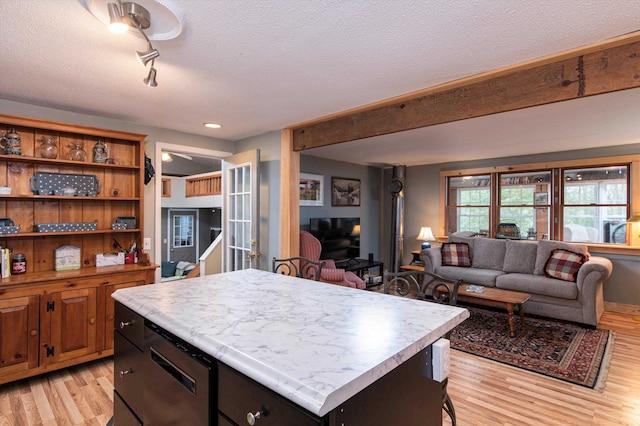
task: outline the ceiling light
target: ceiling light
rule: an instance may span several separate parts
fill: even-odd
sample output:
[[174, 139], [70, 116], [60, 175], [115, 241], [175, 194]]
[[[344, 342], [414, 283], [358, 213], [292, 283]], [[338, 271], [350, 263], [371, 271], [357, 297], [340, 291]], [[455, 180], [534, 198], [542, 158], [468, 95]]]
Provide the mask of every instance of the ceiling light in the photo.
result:
[[114, 3], [108, 3], [108, 9], [110, 21], [108, 27], [111, 32], [120, 34], [128, 31], [129, 25], [123, 21], [122, 13], [118, 4]]
[[[109, 29], [114, 32], [125, 32], [131, 28], [138, 30], [147, 42], [148, 47], [146, 51], [137, 51], [136, 56], [140, 62], [145, 66], [151, 61], [151, 67], [147, 76], [143, 81], [148, 87], [157, 87], [157, 71], [154, 66], [154, 61], [160, 54], [158, 50], [153, 47], [149, 38], [145, 32], [151, 25], [151, 13], [146, 8], [135, 2], [124, 2], [118, 1], [110, 1], [106, 4], [109, 18]], [[164, 24], [166, 19], [165, 5], [155, 6], [155, 3], [148, 3], [158, 14], [160, 24]], [[179, 28], [181, 32], [181, 23], [178, 18]], [[92, 13], [97, 16], [92, 9]]]
[[123, 2], [122, 7], [123, 15], [131, 21], [129, 25], [135, 28], [144, 29], [148, 29], [151, 24], [151, 16], [149, 11], [145, 8], [137, 3], [133, 2]]
[[143, 80], [144, 84], [145, 84], [150, 87], [157, 87], [158, 85], [156, 80], [156, 76], [157, 72], [153, 65], [153, 60], [152, 63], [148, 76], [144, 79]]
[[156, 58], [160, 55], [158, 50], [149, 45], [149, 50], [142, 52], [143, 51], [138, 51], [137, 50], [136, 55], [138, 59], [142, 65], [146, 66], [148, 62]]
[[170, 154], [166, 152], [162, 152], [162, 154], [161, 158], [163, 162], [171, 162], [172, 160], [172, 158]]
[[215, 123], [204, 123], [204, 126], [208, 128], [217, 129], [221, 128], [222, 126], [222, 125]]

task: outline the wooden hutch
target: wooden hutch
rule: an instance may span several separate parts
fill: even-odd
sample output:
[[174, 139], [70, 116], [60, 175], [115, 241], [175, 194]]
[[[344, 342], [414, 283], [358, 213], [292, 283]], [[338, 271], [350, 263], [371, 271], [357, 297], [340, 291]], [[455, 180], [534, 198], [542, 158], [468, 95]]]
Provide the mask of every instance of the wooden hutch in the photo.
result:
[[[145, 135], [135, 134], [0, 114], [0, 130], [9, 132], [14, 128], [21, 138], [21, 155], [0, 154], [0, 186], [10, 187], [10, 194], [0, 194], [0, 216], [20, 227], [17, 233], [0, 233], [0, 246], [25, 255], [27, 264], [25, 273], [0, 279], [0, 384], [107, 356], [113, 355], [114, 301], [110, 296], [116, 289], [153, 283], [155, 265], [128, 264], [96, 267], [96, 254], [121, 251], [119, 244], [127, 250], [134, 244], [141, 249], [143, 240], [144, 146]], [[33, 177], [37, 174], [72, 175], [80, 179], [88, 177], [100, 182], [99, 191], [66, 195], [55, 192], [33, 190]], [[80, 269], [56, 271], [55, 251], [62, 246], [80, 247]], [[58, 152], [55, 158], [42, 158], [37, 148], [49, 137], [57, 144]], [[98, 140], [107, 145], [110, 158], [104, 163], [93, 162], [92, 150]], [[111, 229], [117, 217], [136, 217], [135, 228]], [[87, 154], [84, 161], [70, 161], [68, 152], [79, 144]], [[73, 224], [96, 223], [95, 230], [73, 230]], [[56, 224], [72, 224], [72, 230], [63, 229]], [[35, 224], [47, 224], [51, 228], [40, 228]]]

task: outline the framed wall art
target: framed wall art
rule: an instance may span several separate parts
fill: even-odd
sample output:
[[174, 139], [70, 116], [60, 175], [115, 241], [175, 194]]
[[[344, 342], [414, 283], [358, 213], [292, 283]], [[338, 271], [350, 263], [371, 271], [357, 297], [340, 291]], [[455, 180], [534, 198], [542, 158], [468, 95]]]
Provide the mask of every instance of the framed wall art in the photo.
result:
[[300, 206], [323, 206], [324, 186], [324, 176], [320, 175], [304, 173], [300, 173], [299, 185], [300, 197]]
[[548, 193], [546, 192], [536, 192], [534, 195], [534, 204], [537, 205], [547, 205], [548, 203]]
[[361, 181], [357, 179], [342, 178], [332, 177], [331, 194], [332, 206], [360, 206], [361, 201]]

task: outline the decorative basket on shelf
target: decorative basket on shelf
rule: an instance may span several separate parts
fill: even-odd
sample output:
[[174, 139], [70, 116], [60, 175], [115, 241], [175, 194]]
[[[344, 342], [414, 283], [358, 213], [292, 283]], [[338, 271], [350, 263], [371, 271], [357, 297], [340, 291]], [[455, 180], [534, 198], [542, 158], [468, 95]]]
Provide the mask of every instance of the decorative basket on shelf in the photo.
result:
[[126, 225], [126, 229], [135, 229], [137, 226], [137, 218], [134, 216], [120, 216], [116, 218], [115, 223], [118, 224], [124, 224]]
[[10, 218], [0, 218], [0, 235], [12, 234], [16, 234], [20, 231], [20, 226], [14, 226], [14, 221]]
[[72, 232], [93, 231], [97, 229], [97, 220], [93, 222], [84, 222], [62, 223], [51, 223], [35, 224], [34, 227], [36, 232]]
[[20, 228], [19, 224], [18, 226], [12, 226], [14, 225], [10, 226], [0, 226], [0, 234], [2, 235], [11, 234], [15, 234], [19, 233]]
[[96, 175], [84, 174], [69, 174], [45, 172], [35, 172], [34, 176], [30, 178], [31, 190], [37, 195], [87, 195], [94, 196], [100, 193], [101, 189], [101, 184]]

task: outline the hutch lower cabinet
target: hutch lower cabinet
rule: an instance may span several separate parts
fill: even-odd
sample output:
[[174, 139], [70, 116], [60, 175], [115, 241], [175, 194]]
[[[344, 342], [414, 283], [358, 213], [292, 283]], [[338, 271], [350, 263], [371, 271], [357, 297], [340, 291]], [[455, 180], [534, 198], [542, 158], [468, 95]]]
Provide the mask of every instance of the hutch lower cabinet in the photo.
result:
[[108, 271], [98, 271], [95, 267], [93, 274], [68, 273], [66, 278], [47, 278], [38, 273], [39, 280], [27, 284], [12, 286], [0, 286], [0, 384], [111, 355], [113, 355], [114, 301], [110, 296], [116, 289], [152, 283], [154, 278], [154, 266], [124, 265], [100, 268]]

